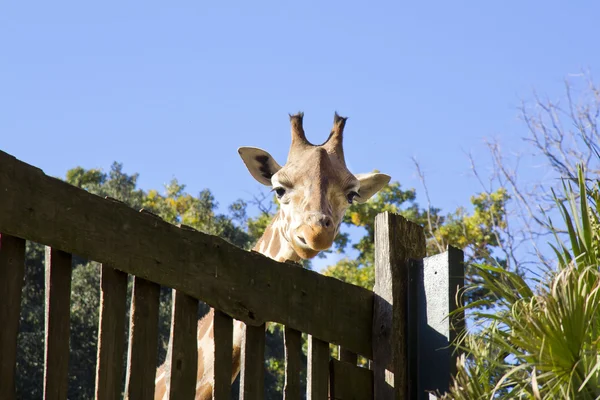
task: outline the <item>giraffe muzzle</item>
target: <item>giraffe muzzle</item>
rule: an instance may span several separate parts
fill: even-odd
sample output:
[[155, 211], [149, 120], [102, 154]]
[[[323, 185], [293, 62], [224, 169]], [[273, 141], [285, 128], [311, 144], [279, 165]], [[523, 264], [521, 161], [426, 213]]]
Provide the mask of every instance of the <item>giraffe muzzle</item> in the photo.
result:
[[335, 235], [335, 231], [331, 228], [333, 224], [328, 225], [330, 226], [317, 226], [317, 227], [306, 225], [299, 228], [295, 234], [297, 243], [302, 247], [305, 247], [315, 251], [320, 251], [328, 249], [332, 246]]

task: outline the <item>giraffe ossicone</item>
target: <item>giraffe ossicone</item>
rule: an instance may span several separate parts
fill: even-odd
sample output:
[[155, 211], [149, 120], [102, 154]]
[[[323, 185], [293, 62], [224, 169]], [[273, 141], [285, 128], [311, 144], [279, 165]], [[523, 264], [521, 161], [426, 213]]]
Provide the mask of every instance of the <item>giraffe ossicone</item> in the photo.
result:
[[[280, 205], [280, 209], [252, 250], [279, 261], [298, 261], [315, 257], [318, 253], [331, 247], [340, 227], [345, 212], [352, 203], [364, 203], [390, 181], [390, 176], [379, 173], [351, 174], [346, 165], [343, 148], [343, 133], [347, 119], [335, 113], [333, 128], [327, 140], [322, 145], [314, 145], [307, 140], [303, 127], [303, 113], [290, 115], [291, 131], [291, 144], [286, 162], [282, 167], [267, 151], [253, 147], [240, 147], [238, 151], [250, 174], [260, 183], [273, 189]], [[212, 398], [213, 364], [212, 311], [198, 323], [198, 373], [196, 391], [196, 400], [208, 400]], [[243, 323], [234, 320], [233, 355], [233, 382], [239, 373], [241, 348], [243, 336]], [[157, 371], [156, 380], [155, 399], [167, 399], [170, 368], [166, 361]]]

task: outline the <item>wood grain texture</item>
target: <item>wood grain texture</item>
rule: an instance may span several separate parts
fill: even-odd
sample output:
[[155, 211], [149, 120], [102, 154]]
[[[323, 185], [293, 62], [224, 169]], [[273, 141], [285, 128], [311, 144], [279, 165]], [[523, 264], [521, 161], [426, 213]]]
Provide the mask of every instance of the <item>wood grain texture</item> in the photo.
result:
[[[406, 355], [407, 359], [406, 363], [407, 367], [407, 385], [408, 398], [417, 400], [419, 391], [418, 389], [419, 347], [419, 334], [418, 330], [419, 324], [419, 278], [422, 267], [422, 260], [409, 259], [407, 265], [407, 279], [408, 283], [407, 292], [406, 337], [407, 344]], [[424, 359], [423, 362], [427, 363], [429, 361]]]
[[284, 330], [285, 367], [284, 400], [301, 400], [300, 374], [302, 367], [302, 361], [301, 357], [302, 353], [302, 333], [291, 328], [285, 327]]
[[158, 328], [158, 317], [160, 286], [154, 283], [134, 276], [130, 318], [129, 343], [125, 395], [126, 399], [152, 399], [154, 394], [155, 376], [157, 364]]
[[214, 370], [213, 393], [213, 400], [230, 400], [231, 396], [231, 384], [233, 372], [233, 365], [232, 361], [233, 349], [233, 318], [220, 311], [214, 310], [213, 316], [214, 342]]
[[355, 365], [357, 364], [357, 360], [358, 360], [357, 354], [347, 349], [342, 346], [338, 346], [338, 348], [339, 360], [345, 362]]
[[258, 400], [264, 398], [264, 361], [265, 339], [265, 325], [257, 327], [246, 325], [244, 338], [242, 347], [241, 360], [240, 383], [240, 400]]
[[21, 297], [24, 273], [25, 240], [4, 234], [0, 234], [0, 292], [2, 296], [0, 303], [0, 320], [2, 324], [0, 331], [0, 399], [15, 400], [15, 375], [17, 344], [17, 338], [19, 329]]
[[408, 344], [408, 296], [409, 284], [408, 277], [409, 259], [422, 259], [425, 255], [425, 238], [421, 227], [408, 221], [399, 215], [386, 212], [376, 216], [375, 224], [375, 291], [373, 326], [373, 348], [374, 394], [376, 399], [406, 399], [409, 395], [409, 366], [408, 347], [416, 344]]
[[[457, 308], [457, 301], [462, 298], [456, 295], [464, 286], [464, 255], [462, 251], [449, 246], [447, 252], [425, 258], [420, 265], [419, 274], [419, 303], [420, 309], [418, 315], [418, 358], [419, 362], [418, 387], [418, 399], [428, 399], [434, 397], [429, 393], [434, 392], [444, 393], [449, 390], [451, 383], [451, 376], [456, 373], [456, 362], [461, 353], [454, 350], [450, 344], [456, 339], [456, 334], [464, 328], [464, 322], [463, 315], [456, 313], [451, 315]], [[437, 366], [432, 370], [431, 365]]]
[[101, 272], [101, 297], [96, 370], [96, 387], [95, 395], [96, 400], [120, 399], [122, 391], [123, 360], [125, 348], [125, 332], [127, 289], [127, 274], [116, 270], [106, 265], [102, 265]]
[[330, 362], [330, 398], [338, 400], [373, 400], [373, 371], [353, 365], [349, 363], [332, 359]]
[[307, 400], [327, 400], [329, 393], [329, 361], [330, 357], [329, 350], [329, 344], [319, 339], [309, 335], [308, 342], [307, 379]]
[[106, 200], [54, 178], [46, 176], [42, 171], [18, 160], [0, 151], [0, 186], [6, 190], [0, 198], [0, 210], [11, 210], [0, 214], [0, 229], [5, 233], [42, 243], [104, 263], [125, 272], [178, 290], [203, 301], [237, 319], [257, 327], [268, 321], [278, 322], [300, 331], [309, 333], [329, 342], [342, 345], [355, 352], [370, 358], [372, 354], [372, 336], [373, 296], [372, 292], [308, 270], [272, 260], [258, 253], [245, 251], [217, 237], [174, 226], [146, 213], [141, 213], [117, 202]]
[[[460, 295], [463, 292], [465, 284], [465, 268], [464, 251], [448, 245], [447, 251], [448, 255], [448, 270], [449, 274], [448, 297], [448, 314], [452, 314], [449, 319], [448, 323], [449, 335], [448, 339], [449, 343], [454, 343], [459, 335], [465, 328], [465, 323], [464, 312], [456, 312], [457, 309], [464, 306], [464, 297]], [[450, 375], [455, 375], [457, 371], [457, 360], [460, 356], [461, 352], [452, 352], [449, 358], [449, 363]]]
[[45, 341], [44, 374], [44, 400], [67, 399], [70, 324], [70, 304], [72, 268], [71, 263], [72, 258], [70, 254], [46, 246], [45, 259]]
[[169, 358], [170, 372], [169, 399], [191, 399], [195, 397], [198, 361], [197, 346], [198, 308], [198, 300], [179, 291], [173, 290], [173, 295], [171, 329], [169, 344], [170, 348], [168, 354]]

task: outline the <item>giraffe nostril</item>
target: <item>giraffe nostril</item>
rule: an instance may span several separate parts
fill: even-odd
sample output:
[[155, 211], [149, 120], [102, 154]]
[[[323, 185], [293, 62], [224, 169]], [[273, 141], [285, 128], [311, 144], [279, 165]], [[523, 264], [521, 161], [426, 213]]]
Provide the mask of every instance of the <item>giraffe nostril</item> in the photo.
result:
[[302, 243], [306, 245], [307, 244], [305, 239], [303, 237], [299, 236], [297, 236], [298, 240]]
[[324, 216], [323, 214], [318, 220], [318, 225], [327, 229], [330, 229], [332, 226], [333, 225], [332, 218], [328, 216]]

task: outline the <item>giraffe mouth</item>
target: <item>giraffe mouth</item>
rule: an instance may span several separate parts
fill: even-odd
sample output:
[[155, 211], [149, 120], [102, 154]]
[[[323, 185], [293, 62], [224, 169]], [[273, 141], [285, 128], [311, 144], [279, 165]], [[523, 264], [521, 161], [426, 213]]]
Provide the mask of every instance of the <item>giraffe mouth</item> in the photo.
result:
[[319, 252], [330, 248], [332, 243], [327, 240], [325, 241], [317, 237], [315, 242], [315, 238], [309, 236], [308, 239], [303, 235], [298, 234], [294, 234], [293, 237], [295, 246], [302, 249], [312, 251]]
[[299, 235], [293, 235], [292, 238], [293, 238], [292, 247], [298, 256], [302, 259], [310, 259], [316, 256], [319, 252], [319, 250], [312, 249], [308, 243], [305, 238]]

